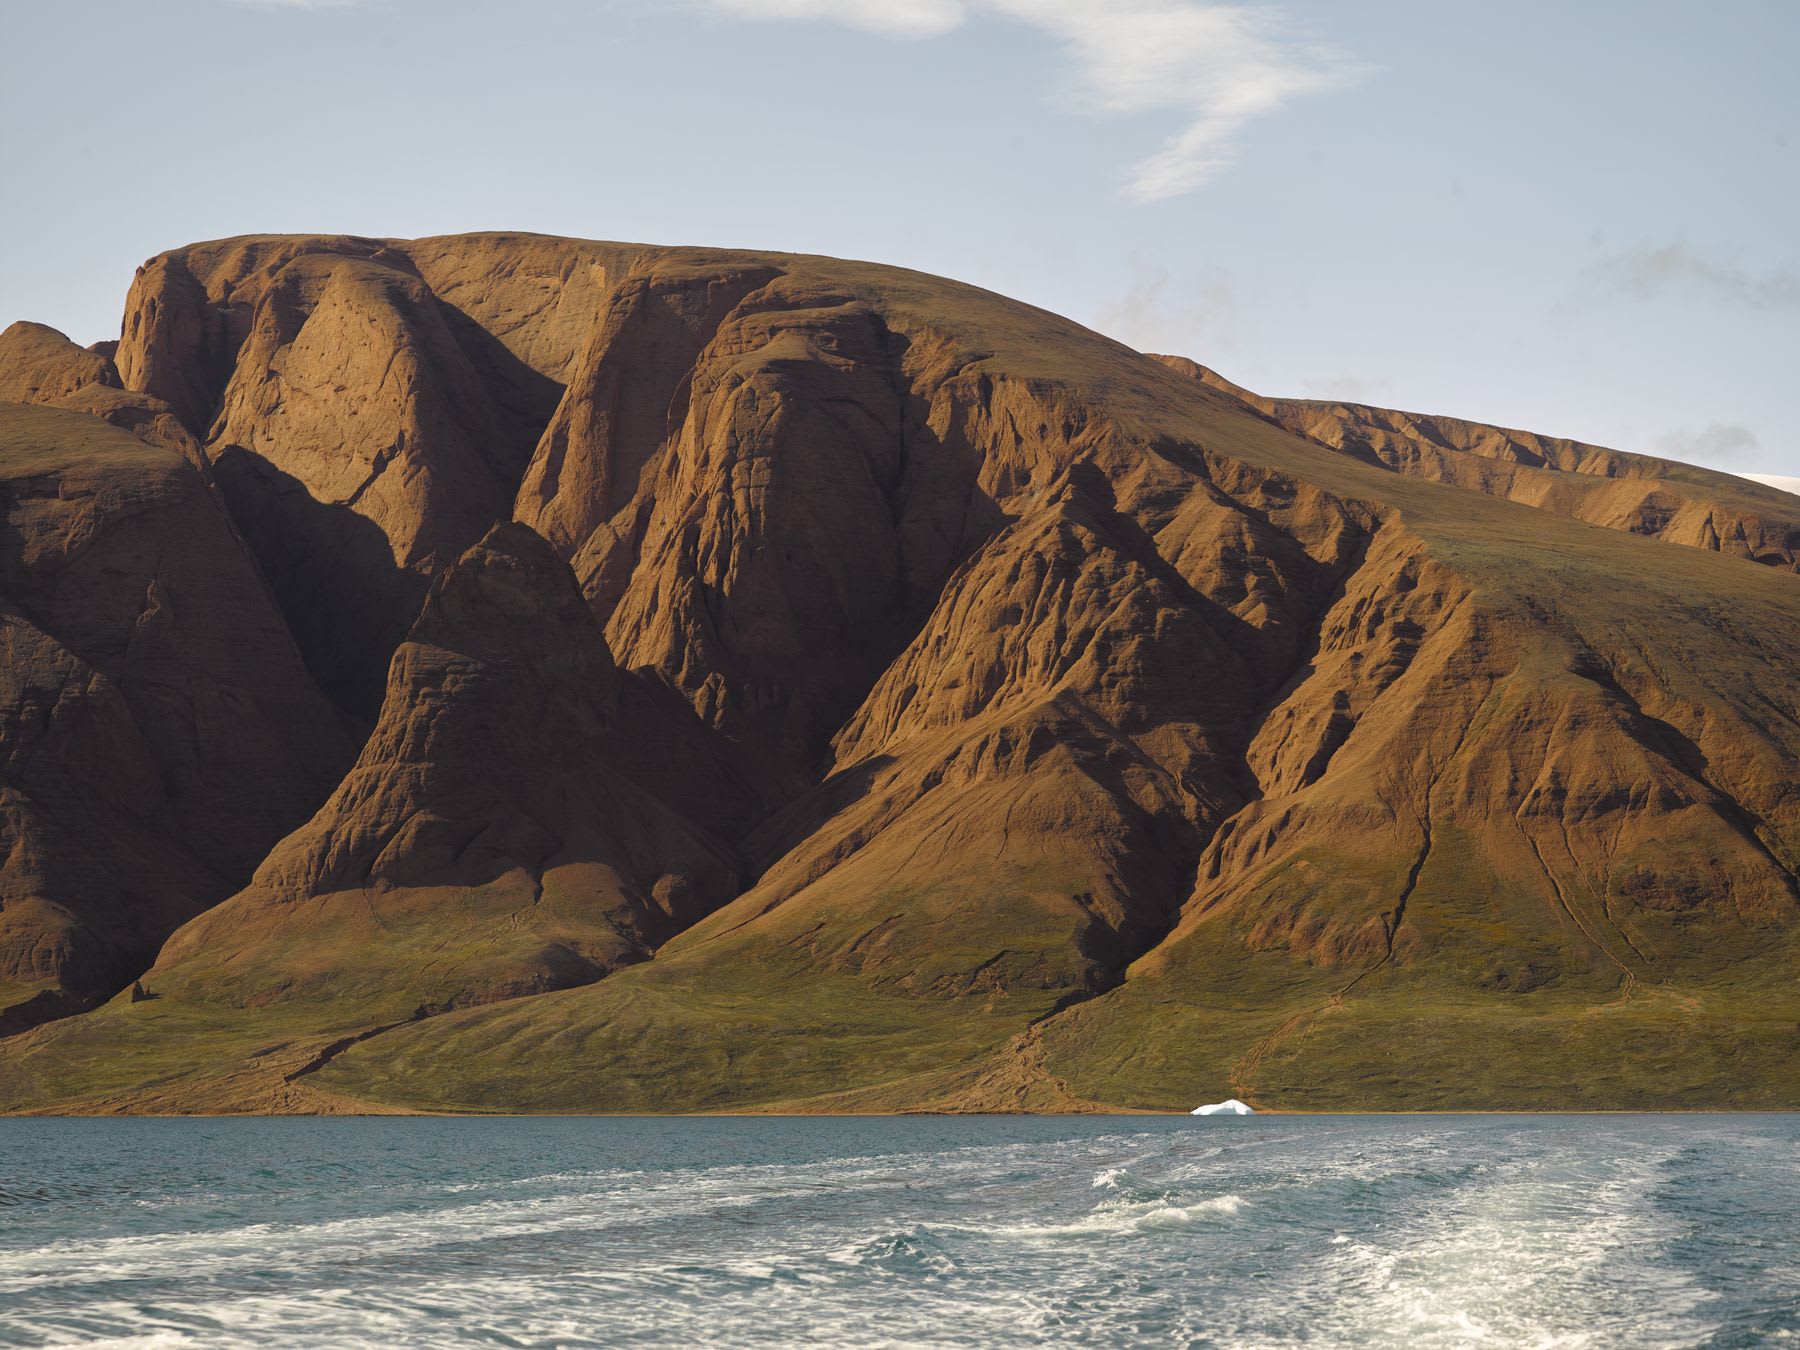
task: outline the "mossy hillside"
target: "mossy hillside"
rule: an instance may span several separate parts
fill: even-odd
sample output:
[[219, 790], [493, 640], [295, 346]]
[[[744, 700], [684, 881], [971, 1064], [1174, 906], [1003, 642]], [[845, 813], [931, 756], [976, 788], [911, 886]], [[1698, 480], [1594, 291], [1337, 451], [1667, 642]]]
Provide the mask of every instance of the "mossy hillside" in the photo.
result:
[[334, 1092], [420, 1109], [609, 1112], [738, 1110], [806, 1099], [955, 1068], [978, 1061], [1056, 1005], [1050, 990], [1024, 989], [957, 1001], [879, 993], [855, 978], [825, 973], [780, 980], [753, 965], [713, 967], [701, 981], [675, 959], [622, 970], [596, 986], [448, 1015], [382, 1035], [344, 1052], [317, 1074], [317, 1085]]
[[128, 992], [93, 1013], [48, 1024], [7, 1040], [5, 1071], [0, 1073], [0, 1111], [16, 1113], [243, 1112], [297, 1109], [281, 1095], [289, 1080], [333, 1044], [382, 1024], [390, 1011], [347, 1001], [324, 1005], [275, 1004], [257, 1008], [210, 1008], [164, 998], [133, 1003]]
[[215, 1008], [338, 1003], [366, 1008], [382, 1019], [544, 990], [559, 976], [564, 984], [585, 984], [613, 965], [636, 958], [637, 942], [619, 930], [611, 910], [592, 901], [597, 884], [589, 868], [552, 868], [538, 879], [515, 867], [485, 886], [424, 886], [374, 894], [359, 889], [297, 900], [279, 909], [277, 922], [253, 930], [254, 940], [235, 945], [228, 931], [215, 942], [193, 945], [180, 960], [145, 977], [152, 992]]
[[[1575, 927], [1524, 966], [1494, 965], [1496, 951], [1528, 951], [1519, 930], [1489, 917], [1471, 922], [1468, 884], [1497, 892], [1492, 876], [1447, 862], [1423, 870], [1393, 957], [1379, 956], [1361, 966], [1323, 967], [1285, 950], [1250, 951], [1224, 918], [1189, 929], [1179, 949], [1140, 964], [1122, 986], [1054, 1016], [1041, 1029], [1041, 1062], [1081, 1097], [1130, 1109], [1177, 1110], [1231, 1091], [1265, 1108], [1297, 1110], [1676, 1109], [1800, 1107], [1800, 993], [1792, 974], [1800, 955], [1792, 936], [1773, 928], [1760, 932], [1761, 952], [1701, 979], [1637, 960], [1623, 968]], [[1527, 909], [1539, 900], [1526, 890], [1515, 903]]]
[[1092, 924], [1077, 898], [1093, 886], [1086, 874], [1055, 868], [970, 863], [929, 886], [841, 893], [846, 880], [835, 875], [799, 900], [752, 919], [722, 911], [699, 936], [670, 944], [651, 962], [622, 970], [586, 988], [456, 1013], [383, 1035], [348, 1051], [321, 1072], [320, 1083], [336, 1091], [438, 1109], [631, 1110], [737, 1109], [867, 1086], [972, 1062], [1088, 987], [1096, 974], [1081, 952], [1082, 932]]

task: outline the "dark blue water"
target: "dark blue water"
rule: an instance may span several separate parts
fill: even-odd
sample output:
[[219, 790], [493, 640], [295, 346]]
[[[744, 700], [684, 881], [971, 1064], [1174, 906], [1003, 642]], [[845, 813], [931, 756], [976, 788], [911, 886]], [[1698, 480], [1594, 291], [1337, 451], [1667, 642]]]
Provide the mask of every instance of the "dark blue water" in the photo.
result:
[[1800, 1117], [1478, 1117], [1264, 1118], [1145, 1118], [150, 1120], [0, 1121], [0, 1343], [143, 1345], [1009, 1345], [1748, 1346], [1800, 1342]]

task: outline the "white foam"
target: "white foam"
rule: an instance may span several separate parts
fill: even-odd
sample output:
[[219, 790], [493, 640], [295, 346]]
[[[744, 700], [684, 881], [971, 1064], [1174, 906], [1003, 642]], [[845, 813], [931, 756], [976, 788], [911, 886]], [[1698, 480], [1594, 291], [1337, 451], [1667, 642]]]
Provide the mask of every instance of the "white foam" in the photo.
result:
[[1236, 1216], [1251, 1203], [1241, 1195], [1227, 1193], [1185, 1203], [1175, 1203], [1164, 1194], [1151, 1199], [1103, 1202], [1085, 1215], [1068, 1223], [999, 1225], [977, 1230], [1025, 1241], [1049, 1241], [1098, 1237], [1124, 1237], [1156, 1230], [1178, 1228]]
[[1711, 1296], [1683, 1272], [1656, 1258], [1671, 1235], [1643, 1199], [1654, 1178], [1656, 1159], [1640, 1159], [1606, 1180], [1560, 1174], [1549, 1164], [1529, 1158], [1452, 1189], [1393, 1234], [1338, 1235], [1330, 1241], [1336, 1252], [1313, 1275], [1335, 1289], [1334, 1322], [1326, 1336], [1364, 1344], [1433, 1347], [1500, 1345], [1555, 1350], [1617, 1344], [1616, 1330], [1630, 1325], [1633, 1346], [1685, 1346], [1702, 1342], [1709, 1328], [1699, 1313]]

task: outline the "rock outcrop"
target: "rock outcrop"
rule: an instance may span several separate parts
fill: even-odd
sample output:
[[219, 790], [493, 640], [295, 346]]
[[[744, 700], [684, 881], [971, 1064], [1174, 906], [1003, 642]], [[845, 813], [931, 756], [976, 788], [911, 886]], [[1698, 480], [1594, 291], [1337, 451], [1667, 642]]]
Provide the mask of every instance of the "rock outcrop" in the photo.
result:
[[123, 385], [118, 372], [110, 359], [77, 345], [60, 332], [43, 325], [20, 320], [0, 333], [0, 402], [29, 404], [52, 403], [94, 385], [117, 390]]
[[53, 328], [19, 321], [0, 334], [0, 402], [44, 405], [88, 414], [128, 431], [151, 444], [174, 450], [205, 473], [208, 469], [197, 439], [165, 402], [152, 396], [122, 388], [119, 374], [109, 354], [91, 348], [82, 348]]

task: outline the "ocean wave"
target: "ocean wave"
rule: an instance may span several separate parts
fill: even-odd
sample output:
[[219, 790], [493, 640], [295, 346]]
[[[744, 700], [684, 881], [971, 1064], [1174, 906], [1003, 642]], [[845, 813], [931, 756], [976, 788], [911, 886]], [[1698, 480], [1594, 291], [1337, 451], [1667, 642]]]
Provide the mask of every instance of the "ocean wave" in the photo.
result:
[[1228, 1193], [1177, 1203], [1164, 1194], [1146, 1199], [1121, 1199], [1104, 1201], [1079, 1218], [1061, 1223], [998, 1224], [977, 1230], [1023, 1241], [1093, 1238], [1118, 1238], [1235, 1218], [1250, 1206], [1250, 1201], [1240, 1194]]
[[1117, 1200], [1129, 1203], [1152, 1203], [1166, 1201], [1170, 1195], [1169, 1190], [1150, 1186], [1124, 1167], [1115, 1167], [1104, 1170], [1096, 1175], [1091, 1183], [1092, 1189], [1104, 1189], [1110, 1191]]
[[919, 1276], [946, 1276], [956, 1272], [958, 1264], [947, 1248], [943, 1238], [927, 1226], [914, 1225], [905, 1229], [892, 1232], [838, 1250], [832, 1257], [834, 1262], [858, 1270], [879, 1272], [886, 1275]]

